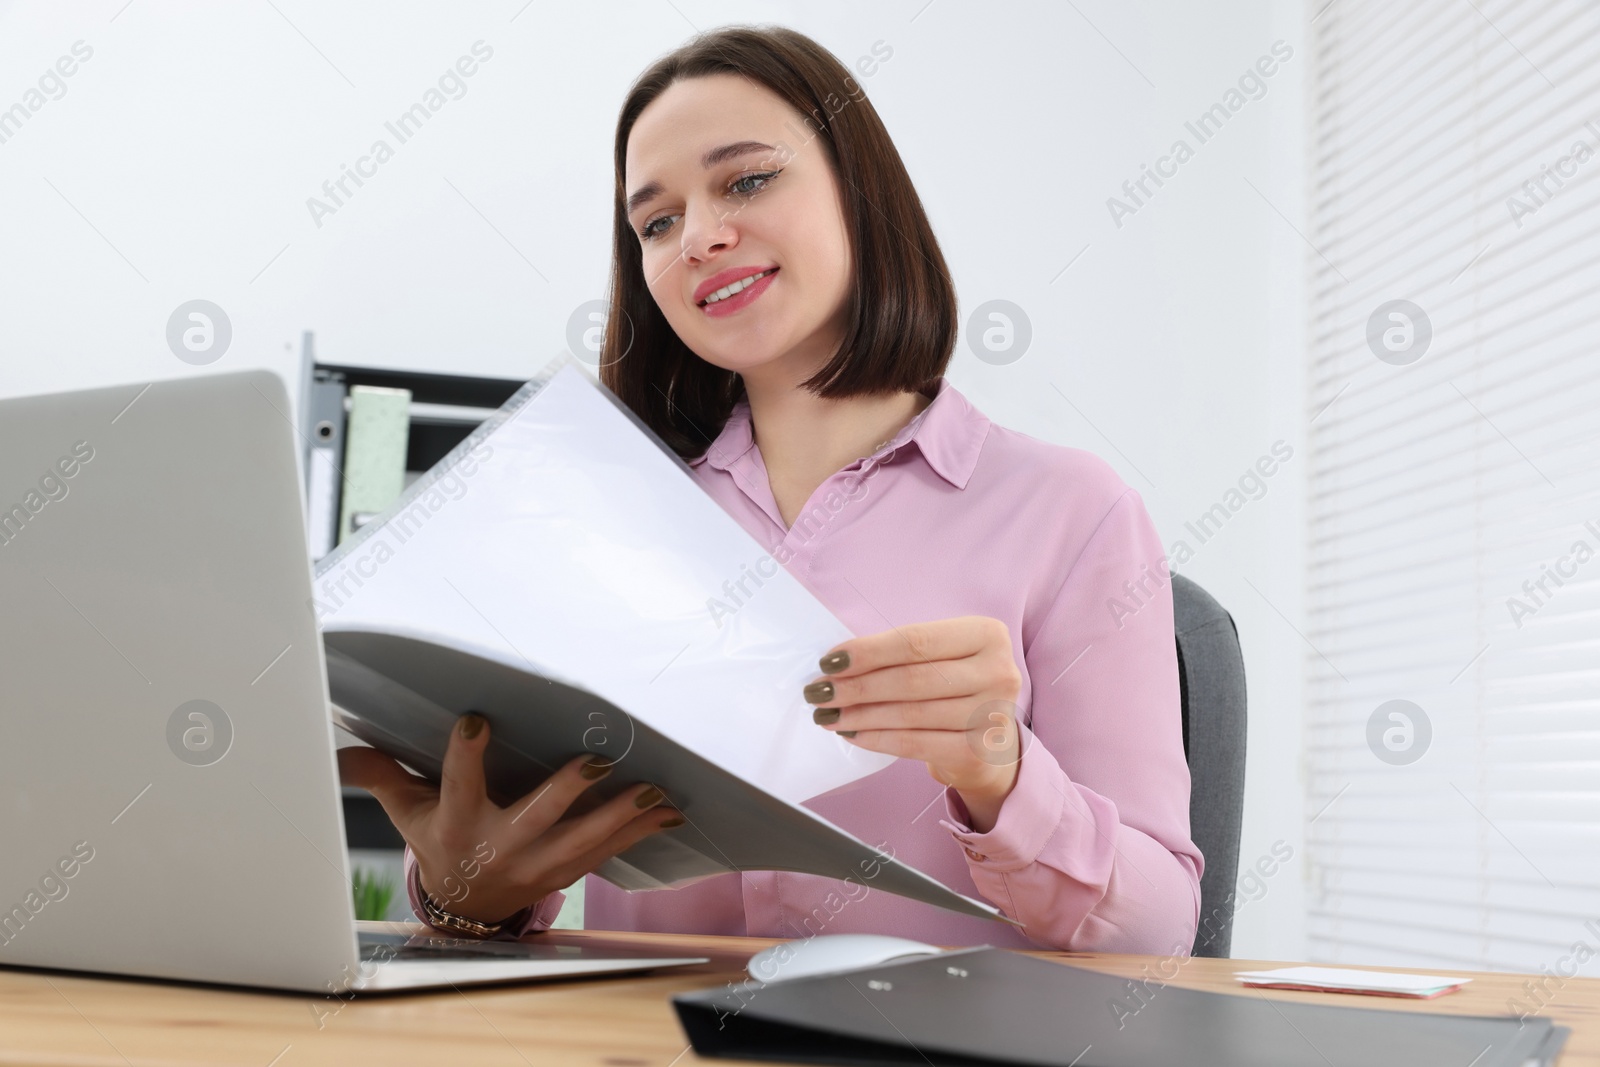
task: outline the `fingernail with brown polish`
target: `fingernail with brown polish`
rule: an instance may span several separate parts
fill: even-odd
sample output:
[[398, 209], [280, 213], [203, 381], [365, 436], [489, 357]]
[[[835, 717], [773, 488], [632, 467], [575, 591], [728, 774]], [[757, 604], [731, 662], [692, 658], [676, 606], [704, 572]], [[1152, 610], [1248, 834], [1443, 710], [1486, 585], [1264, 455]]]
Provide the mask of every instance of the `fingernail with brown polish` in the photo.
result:
[[804, 700], [814, 704], [822, 704], [832, 700], [835, 695], [835, 687], [831, 681], [819, 681], [807, 685], [803, 692]]
[[484, 718], [476, 713], [468, 713], [459, 720], [459, 732], [462, 737], [469, 740], [478, 736], [486, 722]]
[[580, 766], [579, 771], [581, 777], [589, 781], [597, 780], [604, 777], [610, 773], [612, 766], [612, 761], [603, 756], [592, 755]]
[[654, 806], [666, 798], [657, 787], [653, 785], [635, 797], [636, 808], [646, 809]]
[[839, 651], [826, 656], [819, 661], [820, 668], [824, 674], [832, 674], [837, 673], [849, 667], [850, 663], [850, 657], [848, 651]]
[[856, 737], [857, 731], [851, 731], [835, 731], [837, 736], [848, 738]]
[[840, 717], [840, 708], [816, 708], [813, 713], [813, 719], [816, 724], [821, 725], [825, 725], [834, 723], [838, 721]]
[[673, 816], [661, 822], [658, 826], [663, 829], [669, 829], [684, 825], [686, 821], [682, 816]]

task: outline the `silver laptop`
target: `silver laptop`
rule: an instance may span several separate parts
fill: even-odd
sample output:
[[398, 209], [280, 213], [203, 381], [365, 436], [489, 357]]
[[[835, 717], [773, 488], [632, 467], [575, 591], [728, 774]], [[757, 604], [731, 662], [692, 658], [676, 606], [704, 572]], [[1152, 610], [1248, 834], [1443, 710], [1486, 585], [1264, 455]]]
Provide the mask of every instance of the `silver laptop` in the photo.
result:
[[294, 413], [277, 375], [253, 371], [0, 401], [0, 915], [0, 964], [331, 993], [381, 991], [606, 973], [706, 962], [705, 957], [658, 956], [544, 935], [535, 944], [378, 935], [357, 938], [323, 650], [314, 612]]

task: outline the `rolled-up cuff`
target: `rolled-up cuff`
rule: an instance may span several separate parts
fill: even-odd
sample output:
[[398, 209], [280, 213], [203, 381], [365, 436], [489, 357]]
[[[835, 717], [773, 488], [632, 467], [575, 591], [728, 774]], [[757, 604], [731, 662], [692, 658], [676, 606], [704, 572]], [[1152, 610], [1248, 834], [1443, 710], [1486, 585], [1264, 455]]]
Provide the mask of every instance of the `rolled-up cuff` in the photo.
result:
[[970, 866], [997, 872], [1015, 871], [1034, 862], [1058, 827], [1062, 816], [1064, 772], [1052, 753], [1019, 722], [1021, 756], [1016, 783], [1001, 805], [993, 828], [981, 834], [971, 829], [970, 815], [957, 791], [947, 787], [945, 794], [946, 819], [939, 821], [962, 847]]

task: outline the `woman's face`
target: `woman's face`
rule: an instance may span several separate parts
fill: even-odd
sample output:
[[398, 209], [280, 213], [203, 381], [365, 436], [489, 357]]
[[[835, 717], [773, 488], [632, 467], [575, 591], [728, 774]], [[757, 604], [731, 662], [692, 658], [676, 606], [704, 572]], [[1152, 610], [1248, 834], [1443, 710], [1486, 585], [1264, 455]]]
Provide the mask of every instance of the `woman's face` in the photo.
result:
[[[781, 367], [781, 380], [802, 381], [835, 354], [844, 332], [844, 304], [853, 271], [838, 187], [820, 138], [774, 93], [735, 74], [682, 79], [668, 88], [641, 112], [630, 134], [626, 152], [624, 190], [630, 201], [627, 218], [641, 244], [644, 279], [669, 324], [692, 352], [715, 366], [742, 374], [768, 363]], [[763, 272], [772, 273], [740, 292], [708, 302], [708, 293]]]

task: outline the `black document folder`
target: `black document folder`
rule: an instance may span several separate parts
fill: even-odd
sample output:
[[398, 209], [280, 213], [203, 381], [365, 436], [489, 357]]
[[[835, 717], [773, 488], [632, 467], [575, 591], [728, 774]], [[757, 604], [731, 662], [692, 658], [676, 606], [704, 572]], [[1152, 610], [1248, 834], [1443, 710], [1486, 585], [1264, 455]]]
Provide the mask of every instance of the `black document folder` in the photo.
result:
[[1150, 980], [1133, 981], [988, 946], [823, 975], [764, 984], [749, 982], [672, 998], [680, 1020], [696, 1052], [703, 1056], [846, 1065], [913, 1064], [949, 1067], [1012, 1064], [1088, 1067], [1507, 1067], [1552, 1064], [1569, 1032], [1545, 1019], [1453, 1015], [1270, 1000], [1255, 991], [1226, 994], [1184, 989]]

